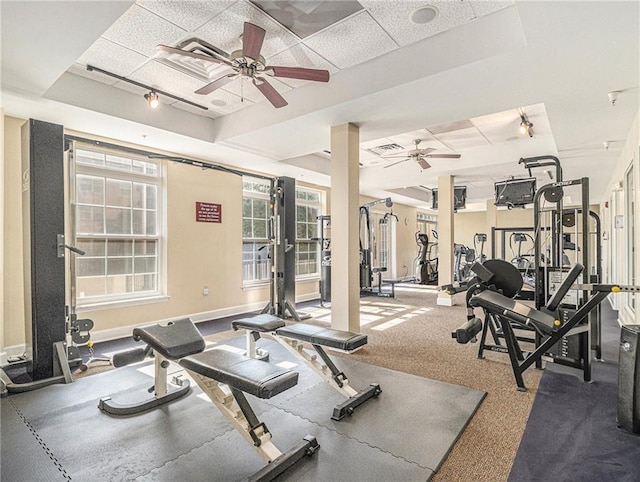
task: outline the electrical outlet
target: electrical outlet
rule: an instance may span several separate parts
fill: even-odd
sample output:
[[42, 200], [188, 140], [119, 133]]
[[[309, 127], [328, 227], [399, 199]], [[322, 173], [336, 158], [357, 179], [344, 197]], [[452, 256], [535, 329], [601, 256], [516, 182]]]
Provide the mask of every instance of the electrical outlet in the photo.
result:
[[208, 296], [209, 294], [209, 290], [208, 286], [204, 286], [203, 290], [203, 294], [204, 296]]

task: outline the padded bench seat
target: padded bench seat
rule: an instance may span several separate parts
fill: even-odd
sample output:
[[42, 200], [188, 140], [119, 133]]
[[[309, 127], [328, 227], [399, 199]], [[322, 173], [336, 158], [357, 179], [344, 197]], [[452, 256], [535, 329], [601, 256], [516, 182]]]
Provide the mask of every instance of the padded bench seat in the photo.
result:
[[205, 341], [191, 320], [187, 318], [170, 322], [165, 325], [156, 324], [135, 328], [133, 331], [133, 339], [136, 341], [142, 341], [148, 344], [155, 351], [159, 353], [166, 358], [173, 360], [179, 359], [203, 351], [206, 345]]
[[261, 314], [246, 318], [238, 319], [232, 321], [232, 329], [237, 330], [242, 329], [260, 332], [272, 332], [277, 329], [285, 326], [285, 321], [281, 318], [277, 316], [269, 314]]
[[346, 331], [332, 329], [311, 325], [296, 323], [279, 328], [274, 331], [277, 335], [327, 347], [339, 349], [346, 351], [352, 351], [366, 344], [367, 344], [367, 336]]
[[274, 332], [279, 336], [306, 342], [317, 345], [348, 351], [352, 351], [366, 344], [367, 344], [367, 336], [346, 331], [332, 329], [301, 323], [295, 323], [286, 325], [284, 320], [276, 316], [268, 314], [262, 314], [251, 317], [232, 321], [232, 326], [234, 330], [243, 329], [258, 332]]
[[294, 371], [283, 369], [256, 359], [251, 359], [239, 354], [219, 349], [213, 349], [180, 359], [179, 364], [188, 370], [260, 398], [268, 399], [296, 385], [298, 380], [298, 373]]
[[534, 327], [548, 335], [556, 331], [558, 327], [555, 324], [556, 319], [552, 316], [522, 303], [518, 302], [499, 293], [490, 290], [486, 290], [475, 295], [469, 300], [469, 304], [473, 307], [480, 307], [498, 315], [502, 315], [511, 320], [516, 321], [524, 325]]

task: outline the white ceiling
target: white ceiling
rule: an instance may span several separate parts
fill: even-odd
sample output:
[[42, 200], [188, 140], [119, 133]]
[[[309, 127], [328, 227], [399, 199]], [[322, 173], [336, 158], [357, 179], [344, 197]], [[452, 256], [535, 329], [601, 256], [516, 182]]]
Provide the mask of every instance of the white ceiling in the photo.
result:
[[[598, 200], [608, 180], [607, 164], [616, 160], [639, 106], [639, 2], [523, 2], [475, 0], [451, 1], [359, 1], [364, 9], [302, 40], [246, 0], [200, 1], [166, 1], [140, 0], [133, 2], [1, 2], [2, 30], [2, 104], [6, 114], [59, 122], [69, 128], [232, 165], [329, 185], [327, 150], [331, 125], [351, 122], [361, 127], [361, 193], [385, 198], [391, 190], [415, 185], [436, 186], [438, 175], [453, 174], [469, 187], [468, 199], [481, 205], [492, 195], [493, 181], [526, 174], [517, 161], [524, 156], [559, 155], [567, 179], [589, 175], [592, 198]], [[155, 47], [196, 36], [228, 52], [239, 48], [243, 21], [258, 24], [267, 31], [262, 52], [268, 64], [328, 69], [332, 76], [328, 84], [281, 79], [269, 80], [290, 104], [276, 111], [252, 86], [235, 81], [205, 97], [192, 93], [207, 81], [178, 71], [160, 62]], [[433, 159], [429, 170], [421, 171], [413, 160], [384, 169], [389, 163], [366, 149], [392, 142], [411, 150], [414, 139], [422, 139], [421, 148], [432, 147], [441, 152], [460, 152], [462, 159]], [[206, 106], [206, 111], [160, 96], [164, 104], [156, 111], [150, 111], [141, 96], [146, 90], [86, 69], [87, 63]], [[434, 21], [420, 26], [410, 21], [414, 10], [429, 4], [440, 12]], [[517, 130], [523, 110], [534, 125], [534, 137], [520, 136]], [[424, 202], [393, 193], [395, 201], [424, 207]], [[608, 103], [607, 92], [622, 91], [615, 108]], [[224, 73], [219, 69], [208, 69], [212, 80]]]

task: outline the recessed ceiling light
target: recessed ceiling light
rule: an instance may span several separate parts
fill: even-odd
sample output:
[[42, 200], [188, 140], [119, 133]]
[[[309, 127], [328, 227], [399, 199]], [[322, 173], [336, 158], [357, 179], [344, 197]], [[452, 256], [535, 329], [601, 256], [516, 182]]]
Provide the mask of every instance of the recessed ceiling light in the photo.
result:
[[414, 23], [419, 24], [425, 24], [430, 22], [436, 18], [438, 14], [438, 10], [432, 6], [426, 6], [418, 9], [412, 14], [411, 19]]
[[219, 99], [213, 99], [215, 100], [211, 101], [211, 104], [217, 107], [222, 107], [227, 105], [228, 104], [224, 101]]

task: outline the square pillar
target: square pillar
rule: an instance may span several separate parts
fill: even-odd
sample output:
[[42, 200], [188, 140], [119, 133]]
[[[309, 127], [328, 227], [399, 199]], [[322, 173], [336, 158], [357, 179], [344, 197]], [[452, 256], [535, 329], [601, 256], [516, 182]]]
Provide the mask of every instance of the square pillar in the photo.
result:
[[359, 266], [359, 128], [351, 123], [331, 127], [331, 267], [332, 271], [331, 282], [331, 328], [356, 332], [360, 332], [360, 291]]
[[[453, 176], [438, 176], [438, 284], [441, 286], [453, 284], [454, 279], [454, 217], [454, 187]], [[448, 306], [453, 306], [453, 297], [442, 290], [438, 292], [437, 305]]]

